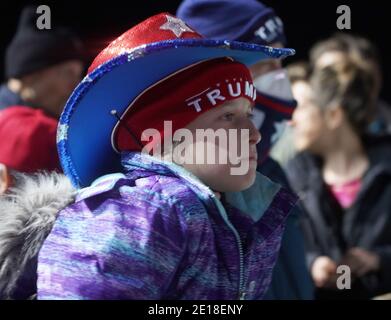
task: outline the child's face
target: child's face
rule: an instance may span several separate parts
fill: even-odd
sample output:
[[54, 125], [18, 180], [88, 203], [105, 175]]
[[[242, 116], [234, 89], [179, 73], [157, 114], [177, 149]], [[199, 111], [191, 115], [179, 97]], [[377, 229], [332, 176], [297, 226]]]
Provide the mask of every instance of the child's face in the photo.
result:
[[[201, 115], [192, 122], [186, 127], [192, 134], [193, 144], [188, 145], [192, 153], [192, 164], [186, 163], [181, 165], [194, 174], [214, 191], [223, 192], [234, 192], [246, 189], [253, 184], [256, 176], [257, 158], [256, 144], [260, 141], [261, 137], [258, 130], [254, 126], [251, 121], [252, 111], [252, 105], [246, 98], [238, 98], [238, 99], [227, 102]], [[209, 139], [210, 135], [206, 135], [206, 139], [201, 135], [196, 134], [208, 129], [214, 134], [213, 139]]]

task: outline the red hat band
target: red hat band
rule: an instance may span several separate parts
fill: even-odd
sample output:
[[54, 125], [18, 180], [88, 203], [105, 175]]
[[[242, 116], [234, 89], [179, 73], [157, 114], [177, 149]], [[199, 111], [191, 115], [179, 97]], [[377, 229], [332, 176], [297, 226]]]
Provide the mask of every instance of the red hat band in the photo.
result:
[[226, 58], [220, 58], [199, 63], [178, 72], [166, 78], [149, 88], [137, 97], [126, 110], [121, 119], [113, 131], [112, 138], [112, 146], [117, 152], [139, 150], [150, 141], [142, 141], [142, 133], [148, 129], [154, 129], [158, 131], [162, 142], [167, 134], [164, 130], [164, 121], [171, 121], [173, 133], [178, 129], [183, 128], [198, 117], [199, 115], [227, 102], [242, 97], [254, 102], [256, 98], [256, 90], [253, 85], [251, 75], [247, 67], [242, 64]]

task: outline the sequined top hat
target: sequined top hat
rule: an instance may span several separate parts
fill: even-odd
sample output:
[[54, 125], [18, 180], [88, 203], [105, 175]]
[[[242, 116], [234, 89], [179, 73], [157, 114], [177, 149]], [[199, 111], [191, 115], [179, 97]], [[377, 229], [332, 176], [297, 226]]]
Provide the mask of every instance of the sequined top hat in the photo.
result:
[[247, 66], [264, 59], [283, 58], [294, 54], [294, 49], [274, 49], [269, 47], [232, 41], [206, 39], [188, 26], [181, 20], [167, 13], [162, 13], [151, 17], [125, 32], [106, 47], [95, 59], [91, 65], [86, 76], [76, 88], [70, 97], [61, 116], [57, 136], [57, 143], [61, 164], [65, 173], [71, 180], [75, 187], [80, 188], [90, 185], [95, 179], [103, 175], [120, 171], [120, 155], [114, 149], [111, 142], [111, 135], [118, 122], [134, 99], [149, 87], [170, 75], [188, 66], [206, 60], [223, 57], [228, 57]]

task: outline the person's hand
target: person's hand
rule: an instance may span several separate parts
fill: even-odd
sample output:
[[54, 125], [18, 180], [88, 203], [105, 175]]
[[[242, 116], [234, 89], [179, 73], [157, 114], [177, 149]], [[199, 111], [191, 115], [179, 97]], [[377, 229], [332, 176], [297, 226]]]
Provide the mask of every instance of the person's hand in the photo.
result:
[[312, 277], [314, 281], [316, 286], [320, 288], [329, 287], [336, 287], [336, 276], [337, 264], [333, 260], [326, 256], [321, 256], [316, 258], [312, 266], [311, 271]]
[[364, 249], [360, 248], [352, 248], [347, 252], [345, 256], [342, 260], [341, 264], [349, 266], [352, 274], [358, 277], [360, 277], [372, 271], [378, 271], [380, 266], [380, 259], [378, 255], [374, 253]]

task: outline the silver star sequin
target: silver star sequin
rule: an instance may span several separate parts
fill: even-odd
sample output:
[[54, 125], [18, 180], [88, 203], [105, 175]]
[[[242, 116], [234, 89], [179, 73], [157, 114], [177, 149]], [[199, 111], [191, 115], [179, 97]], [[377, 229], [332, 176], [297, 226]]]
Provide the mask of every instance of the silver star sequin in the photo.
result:
[[60, 124], [57, 131], [57, 135], [56, 139], [57, 143], [58, 143], [63, 140], [66, 140], [68, 136], [68, 132], [69, 126], [65, 124]]
[[166, 14], [167, 22], [162, 25], [161, 25], [160, 29], [163, 30], [168, 30], [173, 32], [176, 36], [178, 38], [185, 32], [189, 32], [194, 33], [194, 31], [190, 28], [181, 20], [177, 18], [167, 15]]

